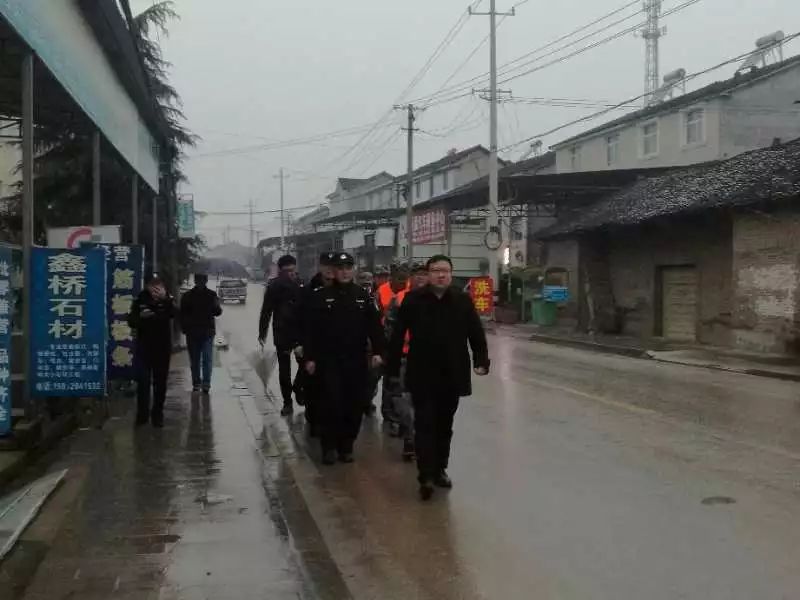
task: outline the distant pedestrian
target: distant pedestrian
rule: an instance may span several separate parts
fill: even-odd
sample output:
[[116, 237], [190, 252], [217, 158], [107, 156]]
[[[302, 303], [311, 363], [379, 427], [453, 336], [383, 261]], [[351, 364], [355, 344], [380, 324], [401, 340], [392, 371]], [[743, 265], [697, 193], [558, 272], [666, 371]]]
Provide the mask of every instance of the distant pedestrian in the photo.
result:
[[172, 320], [175, 315], [174, 299], [169, 295], [162, 281], [157, 277], [151, 277], [147, 282], [144, 289], [134, 301], [128, 319], [129, 324], [135, 332], [136, 340], [135, 361], [137, 373], [137, 412], [136, 421], [137, 427], [151, 422], [154, 427], [162, 428], [164, 419], [163, 413], [172, 348]]
[[278, 276], [270, 281], [266, 289], [260, 315], [258, 341], [262, 347], [265, 343], [270, 323], [273, 327], [273, 339], [277, 356], [280, 386], [283, 402], [281, 415], [290, 416], [294, 413], [293, 396], [295, 389], [291, 368], [292, 352], [299, 345], [296, 324], [298, 305], [300, 298], [301, 288], [298, 282], [297, 260], [292, 255], [284, 255], [278, 261]]
[[208, 275], [198, 273], [194, 275], [195, 287], [184, 294], [181, 300], [181, 327], [186, 338], [191, 370], [193, 390], [196, 394], [201, 391], [206, 394], [210, 392], [213, 364], [213, 351], [216, 328], [215, 318], [222, 314], [221, 303], [217, 293], [207, 287], [208, 281]]
[[434, 486], [451, 489], [452, 483], [446, 471], [449, 461], [454, 417], [461, 397], [468, 396], [472, 393], [469, 348], [472, 352], [473, 372], [480, 377], [488, 373], [490, 365], [486, 338], [481, 321], [469, 296], [452, 285], [452, 263], [449, 257], [437, 254], [427, 262], [430, 281], [426, 286], [408, 293], [400, 307], [389, 348], [387, 375], [395, 378], [399, 376], [406, 333], [410, 335], [405, 382], [413, 402], [414, 409], [416, 448], [420, 494], [422, 500], [429, 500], [434, 492]]
[[319, 378], [308, 373], [305, 368], [306, 361], [304, 352], [306, 327], [314, 295], [318, 290], [331, 287], [335, 281], [335, 272], [333, 264], [335, 253], [326, 251], [319, 256], [319, 272], [301, 289], [300, 300], [296, 309], [295, 322], [297, 329], [297, 346], [294, 351], [302, 367], [295, 381], [295, 388], [302, 394], [305, 404], [305, 419], [308, 424], [308, 432], [311, 437], [319, 437], [320, 429], [317, 413], [320, 402], [320, 391]]
[[335, 258], [336, 280], [332, 287], [318, 289], [313, 294], [307, 316], [304, 352], [307, 361], [305, 367], [308, 373], [319, 377], [321, 394], [319, 408], [323, 462], [328, 465], [336, 463], [337, 456], [342, 463], [353, 462], [353, 447], [361, 426], [367, 382], [368, 357], [374, 368], [380, 366], [385, 345], [378, 313], [366, 291], [353, 282], [354, 257], [346, 253], [340, 253]]

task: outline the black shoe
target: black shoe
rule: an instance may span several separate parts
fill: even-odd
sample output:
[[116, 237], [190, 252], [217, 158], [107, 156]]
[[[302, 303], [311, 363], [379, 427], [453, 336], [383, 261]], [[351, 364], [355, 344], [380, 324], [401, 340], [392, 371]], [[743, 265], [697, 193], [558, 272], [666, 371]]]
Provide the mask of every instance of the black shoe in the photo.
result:
[[415, 448], [414, 444], [412, 440], [404, 440], [404, 444], [402, 453], [402, 457], [403, 461], [409, 463], [414, 461], [416, 457]]
[[377, 409], [375, 405], [374, 404], [370, 404], [365, 408], [364, 412], [365, 416], [370, 417], [372, 417], [376, 415]]
[[434, 496], [435, 489], [432, 483], [428, 481], [420, 482], [419, 494], [422, 501], [428, 501]]
[[332, 465], [336, 464], [337, 460], [337, 453], [332, 450], [330, 451], [325, 451], [323, 454], [322, 463], [325, 465]]
[[442, 470], [436, 477], [434, 480], [434, 484], [438, 487], [445, 489], [452, 489], [453, 485], [452, 481], [449, 477], [446, 471]]
[[202, 387], [202, 393], [206, 395], [208, 395], [210, 392], [210, 385], [205, 385], [203, 386]]
[[295, 402], [296, 402], [298, 406], [304, 407], [306, 403], [305, 401], [305, 397], [303, 393], [295, 391]]
[[349, 464], [354, 462], [354, 457], [352, 453], [350, 452], [342, 452], [344, 453], [339, 453], [339, 461], [346, 464]]
[[294, 412], [294, 409], [292, 404], [284, 404], [280, 414], [284, 417], [292, 416]]

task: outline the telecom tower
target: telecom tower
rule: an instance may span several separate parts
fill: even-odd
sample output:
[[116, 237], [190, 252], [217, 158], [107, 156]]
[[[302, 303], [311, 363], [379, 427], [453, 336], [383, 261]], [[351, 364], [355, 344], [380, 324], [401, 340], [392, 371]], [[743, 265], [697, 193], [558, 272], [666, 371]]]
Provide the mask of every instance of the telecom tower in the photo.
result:
[[644, 39], [646, 48], [645, 61], [645, 105], [649, 104], [653, 94], [659, 87], [659, 40], [666, 32], [666, 28], [661, 28], [659, 24], [662, 4], [662, 0], [644, 0], [644, 10], [647, 20], [645, 27], [641, 31], [641, 35]]

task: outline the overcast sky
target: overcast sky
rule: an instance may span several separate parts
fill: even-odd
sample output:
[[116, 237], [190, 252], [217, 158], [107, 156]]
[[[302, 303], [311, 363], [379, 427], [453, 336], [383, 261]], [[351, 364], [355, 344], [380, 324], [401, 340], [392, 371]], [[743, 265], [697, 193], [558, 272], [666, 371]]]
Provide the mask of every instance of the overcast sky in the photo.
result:
[[[259, 210], [277, 209], [279, 202], [278, 170], [286, 169], [286, 207], [299, 207], [323, 202], [338, 176], [363, 177], [385, 170], [396, 175], [405, 172], [405, 138], [400, 129], [405, 115], [396, 111], [353, 150], [366, 131], [345, 137], [327, 137], [311, 144], [269, 149], [252, 148], [279, 141], [310, 137], [375, 123], [384, 116], [465, 11], [470, 0], [281, 0], [176, 0], [181, 17], [162, 44], [167, 58], [173, 63], [173, 80], [184, 100], [189, 128], [204, 138], [185, 165], [191, 181], [182, 191], [194, 193], [197, 210], [243, 212], [251, 199]], [[550, 67], [544, 64], [635, 25], [643, 20], [639, 2], [592, 27], [529, 58], [542, 69], [501, 86], [521, 98], [564, 98], [616, 103], [643, 93], [644, 40], [630, 33]], [[751, 50], [757, 37], [783, 28], [787, 35], [800, 30], [800, 3], [795, 0], [701, 0], [663, 19], [668, 31], [661, 41], [661, 74], [683, 66], [691, 74]], [[498, 0], [498, 11], [520, 3], [515, 15], [499, 25], [498, 60], [501, 65], [535, 50], [625, 5], [627, 0]], [[431, 107], [420, 115], [415, 157], [417, 166], [438, 158], [449, 149], [488, 143], [488, 103], [470, 95]], [[598, 110], [593, 107], [564, 107], [514, 103], [500, 105], [500, 147], [506, 146]], [[489, 32], [488, 17], [472, 16], [419, 84], [401, 100], [409, 101], [437, 92]], [[199, 226], [211, 245], [220, 244], [225, 226], [232, 226], [232, 237], [247, 244], [248, 216], [206, 217]], [[448, 85], [457, 85], [488, 70], [488, 45], [484, 45]], [[545, 146], [622, 113], [616, 112], [597, 121], [560, 131], [543, 139]], [[257, 215], [254, 223], [266, 235], [278, 235], [277, 216]], [[689, 90], [733, 74], [732, 64], [689, 84]], [[603, 32], [543, 59], [544, 54], [604, 26]], [[502, 156], [514, 161], [528, 148], [524, 144]], [[684, 4], [687, 0], [664, 0], [664, 13]], [[132, 0], [134, 11], [146, 8], [153, 0]], [[789, 44], [785, 54], [797, 54], [799, 45]], [[478, 10], [486, 9], [490, 0], [483, 0]]]

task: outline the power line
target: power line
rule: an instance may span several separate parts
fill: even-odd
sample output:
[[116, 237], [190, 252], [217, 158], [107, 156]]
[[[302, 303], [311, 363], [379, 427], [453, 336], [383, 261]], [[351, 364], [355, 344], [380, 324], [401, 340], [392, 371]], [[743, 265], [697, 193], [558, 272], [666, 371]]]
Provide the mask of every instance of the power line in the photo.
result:
[[[608, 43], [637, 30], [646, 23], [642, 22], [588, 45], [538, 66], [499, 80], [497, 84], [504, 84], [555, 65], [559, 64], [595, 48]], [[436, 100], [426, 105], [426, 108], [454, 101], [472, 94], [472, 90], [468, 92]], [[661, 15], [665, 17], [669, 16], [701, 1], [702, 0], [688, 0]], [[546, 54], [521, 65], [517, 68], [538, 62], [574, 44], [570, 43]], [[590, 37], [609, 28], [605, 27], [585, 37]]]
[[[631, 104], [643, 99], [648, 94], [646, 93], [625, 100], [613, 106], [558, 126], [547, 131], [541, 132], [509, 145], [500, 150], [506, 151], [534, 140], [539, 139], [575, 125], [589, 121], [609, 113], [616, 108]], [[687, 82], [691, 80], [747, 58], [753, 52], [748, 52], [727, 60], [708, 68], [686, 76], [683, 81]], [[800, 37], [800, 32], [784, 37], [783, 44]]]
[[[422, 67], [393, 103], [393, 105], [402, 103], [405, 98], [424, 77], [429, 72], [433, 65], [457, 36], [468, 20], [469, 10], [462, 13], [432, 54], [426, 61]], [[341, 156], [326, 164], [326, 168], [334, 165], [348, 156], [373, 136], [375, 130], [393, 114], [393, 108], [389, 108], [365, 135], [363, 136]], [[347, 167], [345, 171], [360, 161], [363, 156], [363, 150]], [[483, 0], [475, 0], [470, 5], [470, 9], [474, 10]]]
[[[639, 3], [639, 0], [633, 0], [619, 8], [604, 15], [538, 48], [502, 65], [499, 71], [505, 71], [511, 66], [545, 50], [621, 12], [634, 5]], [[489, 75], [488, 71], [453, 86], [446, 87], [452, 77], [446, 81], [442, 88], [430, 95], [415, 99], [415, 102], [423, 103], [427, 100], [431, 100], [441, 95], [445, 95], [471, 87], [485, 81]], [[490, 39], [488, 34], [472, 52], [464, 63], [457, 68], [456, 72], [460, 70], [480, 49]], [[505, 18], [501, 18], [498, 27], [504, 22]], [[643, 12], [640, 10], [627, 18]], [[589, 36], [600, 32], [601, 30]]]

